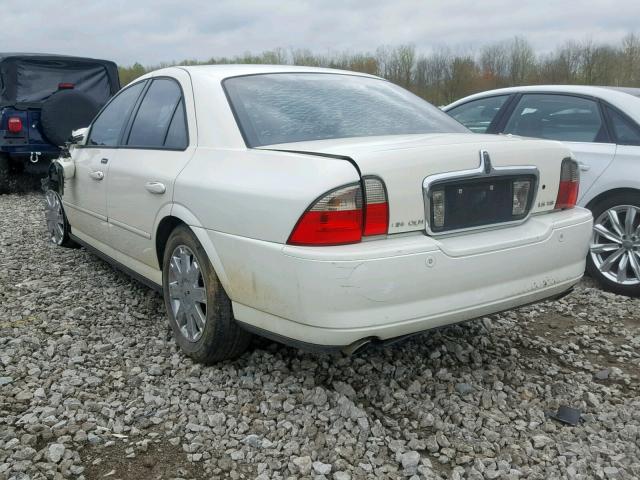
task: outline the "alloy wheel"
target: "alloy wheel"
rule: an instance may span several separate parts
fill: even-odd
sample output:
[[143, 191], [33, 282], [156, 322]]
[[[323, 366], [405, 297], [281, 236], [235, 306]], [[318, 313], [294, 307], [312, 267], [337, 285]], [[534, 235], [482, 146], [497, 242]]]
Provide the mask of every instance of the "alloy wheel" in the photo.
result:
[[640, 285], [640, 208], [633, 205], [619, 205], [606, 210], [595, 220], [590, 250], [591, 259], [598, 270], [605, 278], [620, 285]]
[[62, 203], [58, 194], [52, 190], [47, 190], [45, 197], [45, 215], [50, 241], [60, 246], [63, 243], [65, 234], [65, 221]]
[[205, 329], [207, 316], [207, 295], [203, 275], [197, 258], [189, 247], [180, 244], [173, 250], [170, 260], [168, 276], [169, 300], [174, 318], [184, 338], [191, 342], [197, 342], [201, 337]]

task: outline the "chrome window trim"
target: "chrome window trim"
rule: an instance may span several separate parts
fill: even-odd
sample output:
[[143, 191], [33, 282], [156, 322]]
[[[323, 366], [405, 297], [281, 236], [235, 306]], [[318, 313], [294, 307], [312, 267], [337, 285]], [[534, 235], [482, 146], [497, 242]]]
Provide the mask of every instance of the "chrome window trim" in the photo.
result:
[[[480, 161], [479, 167], [473, 169], [449, 172], [432, 175], [425, 178], [423, 182], [423, 194], [425, 213], [425, 228], [428, 235], [438, 237], [474, 231], [494, 229], [518, 225], [527, 221], [531, 215], [533, 207], [536, 203], [540, 175], [537, 166], [515, 166], [493, 167], [488, 152], [481, 149], [479, 153]], [[431, 204], [430, 197], [434, 187], [444, 182], [463, 180], [498, 178], [505, 176], [517, 176], [519, 175], [534, 176], [534, 181], [532, 187], [534, 192], [526, 215], [521, 219], [513, 221], [495, 223], [471, 227], [434, 232], [431, 228]]]

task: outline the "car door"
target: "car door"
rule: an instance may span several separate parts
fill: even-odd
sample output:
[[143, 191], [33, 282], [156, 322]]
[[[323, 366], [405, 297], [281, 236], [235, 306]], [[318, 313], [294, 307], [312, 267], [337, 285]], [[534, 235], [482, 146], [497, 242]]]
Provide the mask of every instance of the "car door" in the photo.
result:
[[145, 82], [140, 82], [121, 91], [105, 106], [92, 123], [85, 144], [74, 149], [73, 158], [75, 166], [75, 175], [66, 182], [63, 203], [73, 234], [90, 243], [104, 242], [108, 232], [107, 220], [107, 181], [109, 165], [117, 156], [119, 142], [127, 121], [143, 89]]
[[504, 127], [503, 133], [562, 141], [571, 149], [579, 163], [581, 172], [579, 201], [613, 160], [617, 148], [610, 138], [599, 102], [592, 98], [571, 95], [542, 93], [522, 94]]
[[497, 118], [502, 109], [505, 107], [510, 96], [509, 94], [490, 96], [470, 101], [446, 110], [447, 113], [474, 133], [492, 133], [491, 129], [492, 125]]
[[614, 160], [600, 180], [606, 183], [599, 186], [597, 194], [601, 190], [616, 188], [616, 186], [627, 186], [633, 188], [640, 189], [640, 127], [637, 123], [620, 111], [608, 105], [605, 108], [611, 131], [615, 139], [617, 146]]
[[137, 109], [132, 116], [125, 134], [123, 144], [116, 159], [110, 163], [107, 202], [107, 209], [109, 220], [109, 238], [112, 247], [129, 257], [152, 268], [159, 268], [155, 247], [155, 230], [161, 211], [168, 212], [171, 208], [175, 179], [195, 152], [195, 128], [190, 128], [194, 123], [193, 101], [188, 74], [182, 71], [174, 73], [175, 78], [157, 77], [151, 80]]

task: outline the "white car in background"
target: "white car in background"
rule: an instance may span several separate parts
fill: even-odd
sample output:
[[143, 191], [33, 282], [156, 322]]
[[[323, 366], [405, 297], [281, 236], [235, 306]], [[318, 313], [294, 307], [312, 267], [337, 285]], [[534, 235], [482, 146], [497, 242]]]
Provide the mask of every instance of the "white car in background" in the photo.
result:
[[632, 296], [640, 296], [640, 88], [630, 88], [552, 85], [508, 88], [488, 91], [463, 98], [443, 108], [447, 113], [474, 132], [507, 134], [563, 141], [572, 151], [580, 166], [580, 187], [578, 205], [591, 209], [595, 219], [587, 265], [589, 273], [605, 288], [616, 293]]
[[386, 340], [477, 317], [567, 293], [583, 275], [592, 223], [591, 212], [575, 206], [579, 170], [568, 149], [558, 142], [475, 135], [432, 105], [381, 78], [314, 67], [236, 66], [171, 67], [144, 76], [120, 91], [99, 113], [87, 131], [78, 133], [69, 157], [58, 160], [51, 175], [46, 212], [51, 241], [62, 246], [75, 240], [163, 293], [171, 325], [181, 349], [198, 361], [211, 362], [237, 356], [247, 347], [251, 332], [309, 348], [355, 350], [368, 342]]

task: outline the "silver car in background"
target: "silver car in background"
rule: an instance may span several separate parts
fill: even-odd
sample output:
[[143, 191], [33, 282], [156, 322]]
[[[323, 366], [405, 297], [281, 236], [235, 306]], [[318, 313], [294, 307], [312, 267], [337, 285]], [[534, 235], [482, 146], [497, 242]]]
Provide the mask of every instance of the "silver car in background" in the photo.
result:
[[581, 180], [578, 205], [589, 208], [594, 216], [594, 226], [587, 263], [587, 271], [607, 290], [630, 296], [640, 296], [640, 88], [631, 88], [553, 85], [517, 87], [488, 91], [466, 97], [444, 107], [444, 111], [476, 133], [509, 134], [563, 141], [573, 152], [580, 165]]

